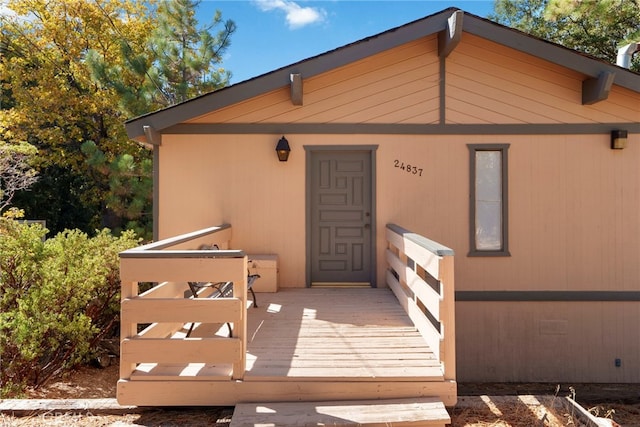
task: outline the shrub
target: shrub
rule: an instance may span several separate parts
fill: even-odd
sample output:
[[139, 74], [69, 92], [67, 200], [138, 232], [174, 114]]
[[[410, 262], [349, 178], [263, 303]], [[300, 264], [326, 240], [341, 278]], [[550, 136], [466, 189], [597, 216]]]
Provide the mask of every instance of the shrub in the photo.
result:
[[91, 237], [77, 230], [67, 230], [45, 241], [46, 230], [39, 225], [24, 225], [10, 219], [0, 217], [0, 397], [9, 397], [17, 394], [27, 386], [37, 387], [65, 369], [88, 360], [101, 339], [115, 332], [119, 315], [119, 293], [120, 289], [118, 253], [136, 245], [138, 240], [133, 232], [125, 232], [119, 237], [113, 237], [107, 229]]

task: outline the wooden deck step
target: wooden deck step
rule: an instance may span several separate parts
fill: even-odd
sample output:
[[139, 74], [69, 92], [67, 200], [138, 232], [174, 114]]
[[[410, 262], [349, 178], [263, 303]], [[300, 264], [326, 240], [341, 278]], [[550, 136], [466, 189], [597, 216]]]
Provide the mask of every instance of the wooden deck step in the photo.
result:
[[438, 398], [413, 398], [406, 399], [329, 402], [292, 402], [270, 403], [246, 403], [236, 405], [229, 427], [300, 427], [323, 426], [343, 427], [358, 426], [376, 427], [393, 426], [416, 426], [443, 427], [452, 422], [443, 404]]

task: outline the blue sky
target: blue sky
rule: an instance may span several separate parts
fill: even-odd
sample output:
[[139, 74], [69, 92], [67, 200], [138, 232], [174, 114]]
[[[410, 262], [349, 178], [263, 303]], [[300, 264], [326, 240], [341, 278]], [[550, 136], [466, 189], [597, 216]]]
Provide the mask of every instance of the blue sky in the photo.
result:
[[299, 61], [376, 34], [451, 7], [456, 7], [483, 17], [493, 11], [493, 0], [458, 1], [409, 1], [337, 0], [317, 1], [295, 0], [233, 0], [221, 1], [203, 0], [199, 7], [197, 15], [200, 24], [210, 23], [216, 10], [221, 10], [223, 19], [232, 19], [237, 26], [222, 66], [232, 72], [232, 83], [237, 83]]

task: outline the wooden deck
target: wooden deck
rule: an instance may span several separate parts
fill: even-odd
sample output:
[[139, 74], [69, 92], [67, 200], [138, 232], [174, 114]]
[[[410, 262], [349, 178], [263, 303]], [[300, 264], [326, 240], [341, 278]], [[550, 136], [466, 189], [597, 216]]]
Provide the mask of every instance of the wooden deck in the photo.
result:
[[[248, 256], [239, 250], [205, 249], [213, 244], [221, 248], [230, 248], [231, 226], [220, 225], [121, 252], [121, 359], [117, 396], [119, 404], [142, 406], [201, 406], [246, 403], [355, 401], [414, 398], [437, 398], [449, 407], [456, 403], [453, 254], [450, 249], [394, 225], [387, 225], [387, 287], [381, 289], [340, 287], [283, 289], [275, 293], [258, 293], [256, 308], [247, 297]], [[196, 298], [187, 298], [187, 281], [234, 282], [233, 297], [209, 298], [204, 294]], [[145, 281], [157, 284], [142, 293], [139, 285]], [[228, 336], [227, 322], [233, 324], [233, 337]], [[192, 322], [197, 322], [191, 335], [186, 337]]]
[[[188, 365], [170, 364], [140, 364], [129, 381], [120, 383], [119, 391], [128, 394], [150, 381], [155, 381], [154, 388], [168, 387], [166, 393], [171, 402], [177, 401], [171, 388], [185, 388], [184, 404], [205, 404], [208, 399], [216, 404], [257, 401], [326, 400], [340, 398], [366, 398], [439, 397], [446, 403], [455, 401], [456, 391], [455, 382], [445, 381], [440, 363], [389, 289], [336, 288], [304, 289], [283, 289], [276, 293], [261, 293], [257, 295], [258, 307], [248, 307], [247, 342], [247, 366], [243, 381], [231, 381], [232, 366], [194, 363]], [[228, 334], [226, 325], [198, 325], [191, 336], [195, 338]], [[173, 335], [182, 339], [187, 328]], [[154, 394], [153, 405], [158, 405], [158, 395]], [[208, 390], [206, 394], [198, 393], [199, 389]], [[136, 402], [144, 399], [138, 395]]]

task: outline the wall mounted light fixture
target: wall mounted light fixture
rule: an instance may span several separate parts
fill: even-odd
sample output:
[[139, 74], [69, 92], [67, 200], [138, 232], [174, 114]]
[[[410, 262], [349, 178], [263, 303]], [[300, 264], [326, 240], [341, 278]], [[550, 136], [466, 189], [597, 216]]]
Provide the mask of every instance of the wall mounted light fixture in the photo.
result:
[[283, 136], [278, 142], [276, 148], [275, 148], [279, 161], [283, 162], [287, 161], [291, 150], [288, 142], [286, 138]]
[[626, 130], [611, 130], [611, 149], [622, 149], [626, 148], [627, 143], [628, 131]]

